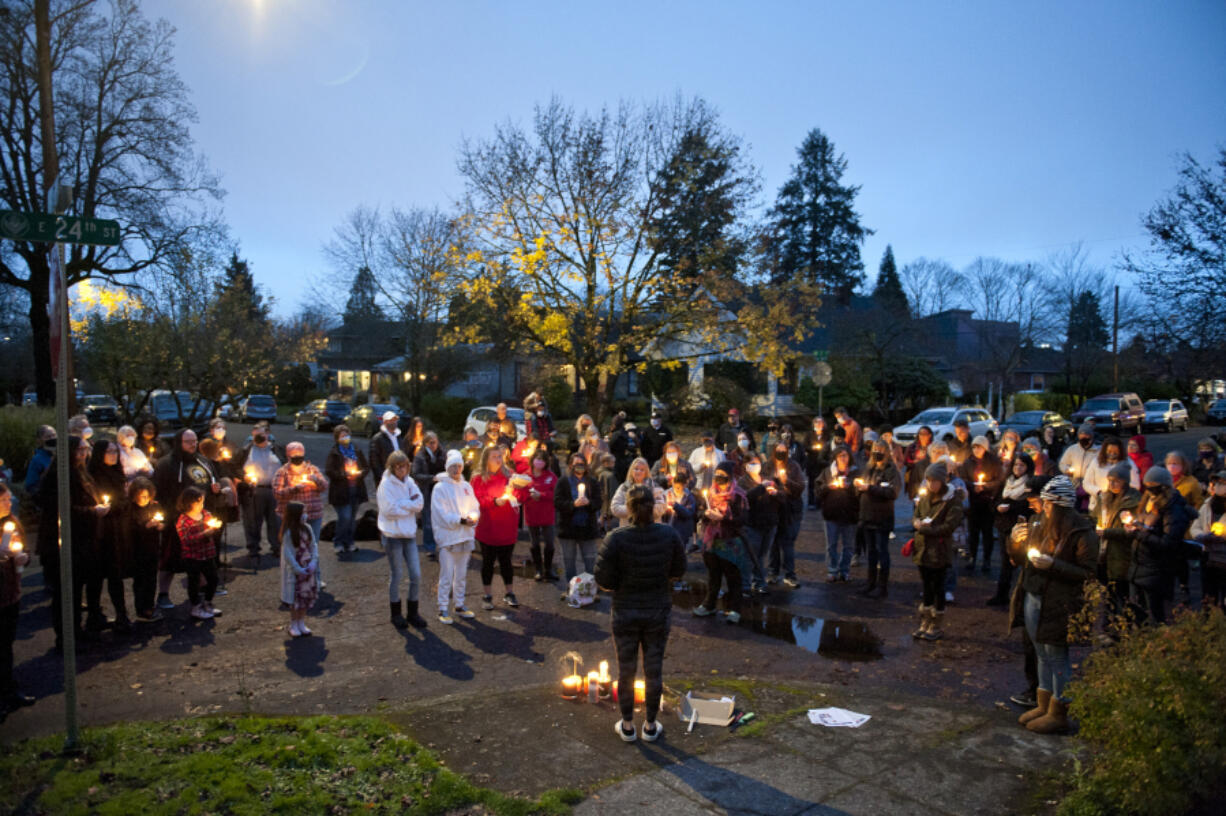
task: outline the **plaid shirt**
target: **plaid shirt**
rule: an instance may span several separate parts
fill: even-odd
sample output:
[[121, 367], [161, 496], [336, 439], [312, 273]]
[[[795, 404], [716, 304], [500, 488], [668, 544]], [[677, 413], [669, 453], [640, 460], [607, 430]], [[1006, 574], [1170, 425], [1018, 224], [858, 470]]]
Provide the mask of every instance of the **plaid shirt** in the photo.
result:
[[179, 536], [181, 547], [181, 558], [188, 560], [208, 560], [214, 558], [216, 554], [216, 540], [215, 531], [209, 529], [207, 523], [214, 517], [204, 510], [200, 521], [196, 521], [186, 514], [181, 515], [176, 522], [176, 530]]
[[[273, 481], [273, 487], [276, 504], [276, 513], [283, 519], [289, 502], [301, 502], [305, 507], [305, 520], [312, 521], [322, 518], [324, 499], [328, 492], [329, 480], [313, 465], [305, 463], [303, 473], [296, 475], [290, 472], [291, 465], [285, 465], [278, 470]], [[309, 480], [306, 484], [301, 481], [304, 476]]]

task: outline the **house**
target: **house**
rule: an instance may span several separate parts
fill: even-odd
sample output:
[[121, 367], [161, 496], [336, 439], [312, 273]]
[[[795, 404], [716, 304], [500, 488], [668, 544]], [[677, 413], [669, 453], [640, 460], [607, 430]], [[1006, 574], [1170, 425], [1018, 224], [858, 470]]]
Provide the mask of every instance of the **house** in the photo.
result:
[[365, 319], [358, 321], [347, 320], [340, 325], [329, 330], [325, 348], [317, 357], [317, 385], [324, 390], [335, 392], [350, 388], [354, 392], [369, 391], [374, 383], [372, 369], [379, 363], [403, 351], [405, 339], [400, 324], [395, 320]]
[[[461, 397], [486, 402], [495, 402], [513, 400], [539, 387], [545, 363], [537, 357], [514, 353], [509, 356], [493, 356], [494, 343], [475, 343], [451, 347], [464, 355], [464, 370], [459, 377], [444, 387], [443, 394], [449, 397]], [[381, 361], [372, 366], [369, 373], [372, 383], [377, 390], [380, 383], [389, 383], [412, 376], [406, 356], [402, 354]]]

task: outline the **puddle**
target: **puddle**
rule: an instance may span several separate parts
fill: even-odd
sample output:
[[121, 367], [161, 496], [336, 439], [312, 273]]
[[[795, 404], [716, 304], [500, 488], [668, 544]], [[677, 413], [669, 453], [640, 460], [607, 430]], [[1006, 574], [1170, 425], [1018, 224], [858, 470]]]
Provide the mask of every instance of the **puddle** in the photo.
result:
[[[755, 601], [745, 600], [742, 604], [742, 619], [738, 625], [760, 634], [797, 646], [807, 651], [824, 657], [848, 660], [873, 660], [882, 658], [883, 641], [864, 623], [857, 621], [818, 618], [794, 614], [782, 608], [762, 605]], [[708, 587], [705, 582], [676, 582], [673, 588], [673, 607], [689, 611], [703, 602]]]

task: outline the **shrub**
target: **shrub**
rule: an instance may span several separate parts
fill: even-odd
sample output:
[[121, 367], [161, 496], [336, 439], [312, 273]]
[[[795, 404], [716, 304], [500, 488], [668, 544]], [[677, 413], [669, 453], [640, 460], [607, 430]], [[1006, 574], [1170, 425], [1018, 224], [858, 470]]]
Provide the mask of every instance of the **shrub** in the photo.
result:
[[39, 426], [44, 424], [55, 425], [55, 408], [39, 406], [9, 406], [0, 407], [0, 457], [13, 472], [14, 480], [19, 482], [24, 476], [26, 468], [36, 446], [36, 432]]
[[437, 432], [442, 439], [460, 439], [464, 428], [464, 424], [471, 410], [481, 404], [477, 400], [463, 397], [450, 397], [435, 393], [429, 393], [422, 396], [420, 413], [427, 421], [427, 425]]
[[1040, 396], [1035, 394], [1015, 394], [1013, 398], [1013, 410], [1015, 413], [1019, 412], [1039, 410], [1043, 408], [1042, 402]]
[[573, 389], [565, 377], [560, 375], [553, 375], [546, 380], [540, 391], [541, 396], [545, 399], [552, 415], [556, 417], [567, 415], [572, 412], [574, 395]]
[[1066, 418], [1080, 406], [1080, 402], [1074, 399], [1072, 395], [1056, 392], [1044, 392], [1040, 397], [1042, 403], [1041, 407], [1045, 410], [1052, 411], [1062, 414]]
[[1226, 793], [1226, 719], [1221, 715], [1226, 709], [1226, 615], [1213, 608], [1207, 612], [1177, 611], [1172, 626], [1131, 629], [1114, 648], [1093, 653], [1085, 663], [1083, 677], [1070, 685], [1071, 711], [1080, 723], [1079, 737], [1090, 745], [1092, 753], [1090, 765], [1076, 777], [1074, 791], [1061, 803], [1060, 812], [1066, 816], [1097, 814], [1134, 813], [1143, 816], [1215, 812]]

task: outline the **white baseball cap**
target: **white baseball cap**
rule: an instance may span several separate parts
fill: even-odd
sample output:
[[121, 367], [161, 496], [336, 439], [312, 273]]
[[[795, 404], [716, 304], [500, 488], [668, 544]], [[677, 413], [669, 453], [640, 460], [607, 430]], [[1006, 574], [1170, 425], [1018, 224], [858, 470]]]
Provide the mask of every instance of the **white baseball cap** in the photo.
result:
[[389, 420], [397, 420], [400, 418], [396, 413], [389, 410], [385, 412], [382, 416], [382, 421], [386, 422]]

